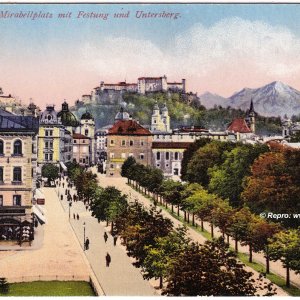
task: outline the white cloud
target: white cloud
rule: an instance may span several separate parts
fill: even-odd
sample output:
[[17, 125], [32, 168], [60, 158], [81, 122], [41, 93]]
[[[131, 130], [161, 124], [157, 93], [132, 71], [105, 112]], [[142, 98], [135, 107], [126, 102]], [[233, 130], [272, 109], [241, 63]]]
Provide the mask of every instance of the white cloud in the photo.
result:
[[173, 79], [187, 78], [199, 81], [208, 76], [217, 72], [221, 74], [226, 70], [227, 74], [231, 69], [236, 73], [229, 79], [224, 78], [225, 83], [236, 75], [237, 79], [242, 73], [245, 78], [245, 73], [249, 72], [248, 76], [252, 77], [253, 73], [272, 78], [284, 80], [284, 77], [300, 76], [300, 39], [286, 28], [271, 25], [258, 21], [250, 21], [237, 18], [231, 18], [222, 20], [210, 27], [205, 27], [201, 24], [196, 24], [186, 31], [179, 34], [172, 40], [170, 36], [169, 46], [163, 48], [147, 39], [139, 40], [128, 37], [109, 37], [104, 40], [91, 42], [83, 47], [84, 64], [89, 68], [93, 69], [100, 74], [103, 80], [107, 77], [121, 79], [128, 78], [133, 80], [138, 76], [147, 75], [151, 76], [166, 74]]

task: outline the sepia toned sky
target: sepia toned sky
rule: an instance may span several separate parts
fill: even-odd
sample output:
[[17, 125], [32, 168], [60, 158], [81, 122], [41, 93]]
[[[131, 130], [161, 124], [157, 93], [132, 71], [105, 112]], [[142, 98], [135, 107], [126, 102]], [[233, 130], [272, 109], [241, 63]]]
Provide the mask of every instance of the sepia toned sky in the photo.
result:
[[[208, 91], [227, 97], [245, 87], [255, 88], [276, 80], [281, 81], [300, 90], [300, 5], [293, 4], [165, 4], [47, 4], [0, 4], [0, 37], [1, 41], [0, 54], [0, 84], [5, 94], [13, 94], [28, 104], [30, 97], [43, 108], [47, 104], [54, 103], [58, 105], [65, 99], [72, 104], [84, 94], [88, 93], [101, 82], [116, 82], [121, 81], [136, 82], [138, 77], [167, 75], [169, 81], [176, 81], [186, 77], [188, 90], [201, 94]], [[179, 14], [176, 19], [164, 18], [136, 18], [136, 11]], [[9, 13], [38, 14], [52, 14], [52, 18], [3, 18], [5, 11]], [[80, 11], [83, 13], [108, 14], [107, 19], [97, 18], [77, 18]], [[129, 13], [129, 18], [114, 18], [114, 13]], [[70, 14], [70, 18], [56, 18], [61, 13]]]

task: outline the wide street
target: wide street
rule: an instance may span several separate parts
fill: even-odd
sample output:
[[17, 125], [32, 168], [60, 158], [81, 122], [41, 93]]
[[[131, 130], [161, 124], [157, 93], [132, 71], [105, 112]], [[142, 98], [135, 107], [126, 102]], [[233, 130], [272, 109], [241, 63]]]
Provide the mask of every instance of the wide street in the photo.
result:
[[[92, 168], [92, 171], [97, 174], [99, 182], [101, 187], [113, 186], [117, 188], [127, 195], [132, 200], [136, 199], [146, 207], [150, 207], [152, 203], [149, 199], [145, 197], [133, 189], [127, 184], [127, 178], [118, 177], [114, 178], [103, 175], [96, 172], [96, 168]], [[271, 262], [271, 271], [275, 272], [285, 278], [285, 270], [282, 266], [280, 262]], [[204, 243], [206, 239], [199, 233], [189, 227], [188, 232], [189, 236], [194, 240], [200, 243]], [[178, 226], [182, 223], [179, 221], [164, 210], [162, 210], [162, 214], [172, 220], [174, 226]], [[291, 272], [291, 279], [294, 284], [299, 284], [299, 276]], [[283, 296], [288, 294], [285, 291], [278, 287], [277, 291], [277, 295]], [[240, 247], [241, 251], [245, 253], [249, 253], [247, 247]], [[256, 277], [259, 273], [248, 267], [246, 267], [247, 270], [253, 272]], [[258, 256], [263, 254], [255, 254], [254, 259]], [[216, 232], [216, 237], [222, 234]], [[206, 224], [207, 230], [209, 230], [208, 224]], [[231, 245], [234, 246], [233, 241], [231, 241]], [[264, 259], [262, 259], [262, 263], [265, 263]]]
[[[90, 211], [87, 211], [82, 201], [73, 202], [70, 211], [70, 222], [83, 249], [84, 233], [84, 222], [85, 224], [85, 237], [89, 239], [90, 243], [89, 249], [84, 252], [106, 296], [149, 296], [158, 295], [154, 287], [150, 285], [149, 281], [143, 279], [139, 269], [132, 265], [133, 260], [127, 256], [125, 247], [121, 246], [120, 241], [116, 241], [118, 245], [114, 246], [112, 237], [109, 232], [111, 226], [107, 227], [105, 222], [99, 223], [93, 216], [92, 218]], [[65, 210], [65, 215], [69, 216], [69, 203], [65, 194], [65, 190], [62, 186], [56, 189], [57, 192], [64, 195], [64, 199], [61, 203]], [[111, 257], [111, 263], [109, 267], [106, 267], [106, 262], [105, 257], [108, 252]], [[106, 244], [103, 236], [105, 231], [109, 235]], [[70, 189], [71, 196], [75, 193], [75, 189]], [[79, 217], [77, 221], [77, 213]], [[75, 214], [75, 220], [73, 214]]]

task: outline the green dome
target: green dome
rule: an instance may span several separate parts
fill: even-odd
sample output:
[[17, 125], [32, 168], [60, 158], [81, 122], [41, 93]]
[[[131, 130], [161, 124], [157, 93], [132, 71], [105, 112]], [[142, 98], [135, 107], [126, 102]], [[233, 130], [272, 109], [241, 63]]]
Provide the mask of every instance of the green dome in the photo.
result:
[[62, 105], [62, 109], [57, 115], [61, 120], [62, 124], [65, 126], [77, 127], [79, 124], [79, 123], [75, 115], [69, 111], [68, 106], [68, 105], [65, 101]]
[[84, 113], [83, 114], [81, 117], [81, 120], [84, 120], [82, 119], [87, 120], [94, 120], [94, 119], [91, 113], [87, 111]]

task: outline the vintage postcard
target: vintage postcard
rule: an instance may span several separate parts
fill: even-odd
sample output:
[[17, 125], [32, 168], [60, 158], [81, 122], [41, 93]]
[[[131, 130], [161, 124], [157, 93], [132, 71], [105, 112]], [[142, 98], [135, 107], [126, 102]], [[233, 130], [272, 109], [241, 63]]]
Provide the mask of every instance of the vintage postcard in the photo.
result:
[[300, 296], [300, 4], [255, 3], [1, 3], [0, 8], [1, 66], [0, 87], [0, 296]]

